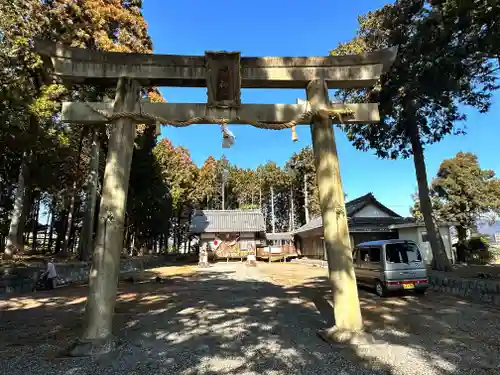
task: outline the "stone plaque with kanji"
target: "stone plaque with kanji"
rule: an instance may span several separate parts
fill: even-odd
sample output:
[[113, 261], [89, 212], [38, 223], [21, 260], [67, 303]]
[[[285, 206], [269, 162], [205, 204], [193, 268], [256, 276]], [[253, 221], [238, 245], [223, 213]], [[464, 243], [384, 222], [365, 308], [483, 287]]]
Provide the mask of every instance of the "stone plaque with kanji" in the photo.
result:
[[241, 103], [241, 86], [240, 63], [240, 52], [205, 52], [206, 65], [207, 95], [207, 107], [230, 108], [240, 107]]

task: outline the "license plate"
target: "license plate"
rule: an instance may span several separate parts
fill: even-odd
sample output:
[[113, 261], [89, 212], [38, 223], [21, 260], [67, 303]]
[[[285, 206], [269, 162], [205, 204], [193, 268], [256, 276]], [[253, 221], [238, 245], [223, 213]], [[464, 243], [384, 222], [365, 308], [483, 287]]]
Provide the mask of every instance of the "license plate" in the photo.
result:
[[403, 284], [403, 288], [406, 289], [412, 289], [414, 288], [414, 284], [410, 283], [406, 284]]

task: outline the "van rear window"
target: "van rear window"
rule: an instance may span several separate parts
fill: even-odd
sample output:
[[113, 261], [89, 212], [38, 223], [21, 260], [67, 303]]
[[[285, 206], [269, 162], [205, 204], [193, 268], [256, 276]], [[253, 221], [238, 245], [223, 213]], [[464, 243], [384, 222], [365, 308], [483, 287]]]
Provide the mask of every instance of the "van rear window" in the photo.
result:
[[412, 243], [396, 243], [392, 244], [386, 244], [386, 258], [387, 262], [392, 263], [405, 263], [418, 262], [422, 261], [421, 255], [416, 245]]

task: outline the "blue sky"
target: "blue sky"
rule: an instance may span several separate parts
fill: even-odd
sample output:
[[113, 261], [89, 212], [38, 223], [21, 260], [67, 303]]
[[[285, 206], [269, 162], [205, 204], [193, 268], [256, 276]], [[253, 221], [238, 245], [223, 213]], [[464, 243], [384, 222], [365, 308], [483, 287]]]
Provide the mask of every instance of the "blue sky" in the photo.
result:
[[[182, 1], [149, 0], [144, 2], [144, 13], [153, 40], [155, 53], [172, 54], [203, 55], [206, 50], [240, 51], [243, 56], [318, 56], [325, 55], [340, 42], [348, 40], [354, 35], [357, 27], [357, 16], [384, 5], [387, 1], [375, 0], [359, 0], [348, 2], [338, 2], [330, 0], [266, 0], [243, 1], [219, 0], [186, 0]], [[308, 126], [300, 126], [297, 132], [300, 139], [298, 143], [292, 143], [290, 131], [264, 131], [247, 126], [235, 125], [229, 127], [236, 137], [236, 144], [230, 149], [222, 149], [220, 129], [215, 125], [198, 125], [180, 129], [170, 127], [162, 129], [162, 137], [168, 137], [174, 144], [185, 146], [190, 150], [193, 160], [200, 166], [209, 155], [219, 158], [224, 153], [232, 163], [242, 167], [254, 167], [269, 160], [282, 164], [295, 152], [312, 143]], [[411, 202], [411, 194], [416, 191], [416, 182], [412, 160], [380, 160], [370, 152], [357, 151], [347, 140], [344, 134], [337, 129], [336, 134], [344, 189], [349, 200], [372, 191], [380, 201], [401, 214], [408, 215]], [[500, 173], [499, 141], [500, 95], [497, 95], [490, 113], [481, 115], [471, 110], [467, 122], [468, 132], [467, 136], [449, 136], [445, 140], [426, 149], [427, 170], [430, 177], [434, 175], [442, 160], [453, 156], [460, 151], [469, 151], [478, 155], [482, 167], [492, 169]], [[304, 90], [280, 90], [244, 89], [242, 96], [243, 103], [295, 103], [297, 98], [305, 98]], [[206, 89], [184, 88], [163, 88], [162, 92], [168, 102], [206, 102]]]

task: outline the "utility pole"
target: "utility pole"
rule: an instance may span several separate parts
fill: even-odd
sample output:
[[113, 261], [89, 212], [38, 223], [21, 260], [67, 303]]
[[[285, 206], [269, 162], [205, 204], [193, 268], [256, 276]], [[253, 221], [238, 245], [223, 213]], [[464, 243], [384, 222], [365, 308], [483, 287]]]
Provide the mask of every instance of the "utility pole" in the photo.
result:
[[307, 174], [304, 174], [304, 201], [305, 219], [306, 223], [310, 222], [309, 221], [309, 214], [308, 203], [309, 205], [308, 198], [308, 193], [307, 178]]
[[225, 208], [225, 182], [223, 179], [222, 184], [222, 210], [226, 209]]
[[294, 202], [293, 189], [293, 185], [290, 189], [290, 223], [289, 228], [290, 226], [290, 231], [293, 231], [294, 229]]

